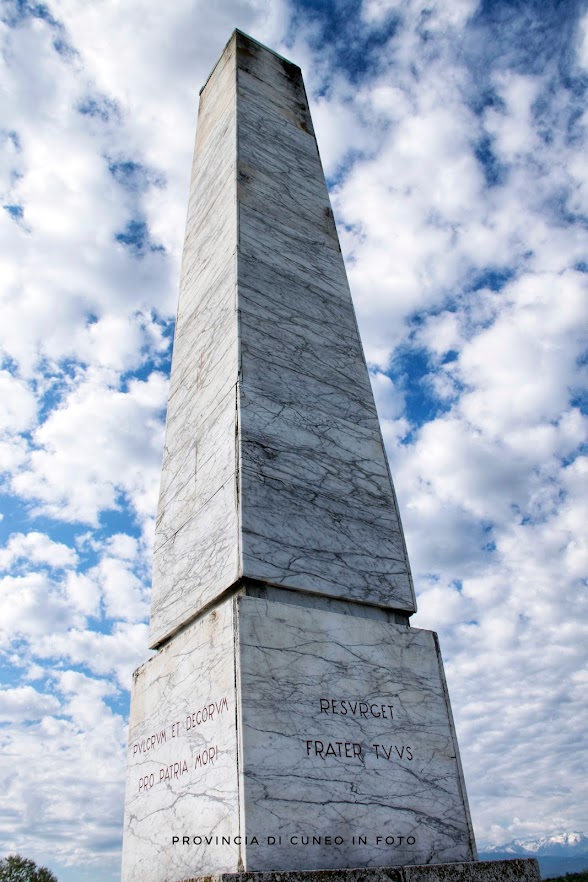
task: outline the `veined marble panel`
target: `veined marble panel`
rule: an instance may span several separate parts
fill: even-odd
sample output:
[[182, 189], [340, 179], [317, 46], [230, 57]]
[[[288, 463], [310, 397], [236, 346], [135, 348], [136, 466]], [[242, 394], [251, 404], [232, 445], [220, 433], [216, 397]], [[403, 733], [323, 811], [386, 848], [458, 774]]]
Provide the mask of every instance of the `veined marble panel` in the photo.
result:
[[[258, 210], [270, 220], [274, 218], [282, 224], [287, 220], [295, 228], [306, 219], [311, 224], [318, 238], [325, 241], [338, 252], [339, 245], [325, 183], [318, 177], [317, 172], [322, 176], [322, 170], [317, 152], [301, 155], [298, 149], [296, 164], [289, 160], [295, 149], [291, 136], [298, 136], [297, 130], [286, 122], [285, 126], [279, 125], [276, 133], [272, 132], [270, 125], [272, 121], [260, 108], [257, 119], [248, 106], [239, 120], [239, 167], [240, 183], [254, 185], [239, 191], [240, 200], [252, 208]], [[262, 147], [258, 147], [261, 129], [267, 138]], [[302, 132], [303, 143], [314, 140]]]
[[366, 428], [356, 421], [343, 419], [333, 414], [326, 415], [308, 405], [290, 404], [242, 385], [240, 402], [242, 459], [245, 464], [259, 474], [261, 479], [273, 477], [293, 485], [307, 485], [316, 492], [336, 496], [354, 509], [360, 509], [365, 504], [386, 510], [390, 504], [390, 483], [385, 454], [379, 435], [371, 426]]
[[313, 236], [311, 228], [304, 233], [285, 228], [281, 225], [275, 227], [258, 213], [245, 207], [240, 225], [240, 245], [254, 255], [258, 251], [266, 251], [271, 248], [285, 260], [301, 264], [319, 274], [325, 273], [329, 277], [341, 272], [335, 266], [335, 261], [342, 259], [332, 243], [326, 239], [322, 241]]
[[[332, 291], [338, 288], [345, 297], [349, 297], [349, 290], [343, 267], [332, 260], [318, 266], [304, 259], [304, 255], [293, 250], [287, 254], [265, 251], [259, 247], [259, 242], [247, 229], [241, 228], [239, 239], [239, 267], [244, 259], [252, 265], [257, 261], [276, 273], [277, 277], [290, 276], [297, 280], [297, 285], [308, 288], [309, 292], [316, 290]], [[251, 284], [250, 278], [246, 278], [247, 284]], [[348, 327], [345, 322], [344, 328]]]
[[[217, 399], [225, 395], [229, 389], [237, 383], [239, 361], [238, 342], [235, 331], [235, 324], [226, 323], [226, 334], [220, 334], [217, 346], [204, 344], [201, 350], [195, 348], [187, 354], [185, 367], [178, 369], [177, 375], [172, 378], [168, 408], [169, 419], [174, 420], [184, 412], [187, 421], [192, 421], [192, 414], [210, 412], [214, 409]], [[223, 322], [218, 322], [216, 328], [220, 331], [224, 331]]]
[[157, 588], [153, 595], [150, 626], [150, 646], [155, 647], [235, 582], [241, 574], [240, 561], [240, 542], [238, 518], [237, 490], [234, 478], [230, 477], [206, 503], [199, 507], [194, 515], [165, 541], [158, 534], [153, 563], [153, 581]]
[[244, 120], [239, 126], [239, 170], [246, 180], [247, 175], [254, 177], [259, 171], [275, 179], [275, 187], [281, 181], [286, 206], [296, 201], [306, 202], [308, 210], [320, 201], [325, 209], [330, 206], [324, 181], [318, 182], [314, 179], [319, 155], [303, 157], [293, 168], [287, 157], [291, 154], [292, 144], [288, 149], [287, 131], [282, 133], [277, 143], [265, 143], [256, 150], [259, 139], [257, 128], [263, 126], [267, 129], [267, 123], [261, 118], [257, 121]]
[[[170, 396], [173, 396], [178, 386], [194, 381], [198, 382], [198, 392], [203, 392], [208, 384], [222, 382], [222, 377], [217, 377], [220, 353], [230, 350], [236, 352], [238, 330], [236, 308], [236, 271], [235, 230], [228, 227], [222, 230], [218, 229], [218, 236], [213, 240], [215, 245], [200, 242], [194, 261], [184, 258], [184, 275], [182, 279], [176, 332], [174, 340], [174, 352]], [[235, 187], [227, 188], [225, 204], [226, 211], [231, 213]], [[236, 362], [232, 362], [231, 370], [235, 369]], [[231, 382], [236, 378], [233, 371]]]
[[[415, 603], [401, 528], [369, 381], [315, 140], [306, 117], [307, 109], [300, 72], [272, 54], [255, 47], [237, 55], [238, 76], [237, 131], [239, 162], [239, 240], [238, 285], [241, 356], [240, 408], [242, 543], [243, 576], [287, 587], [413, 611]], [[340, 290], [336, 297], [327, 293], [335, 287]]]
[[[318, 324], [314, 334], [306, 334], [304, 327], [279, 325], [256, 314], [254, 310], [245, 309], [240, 313], [241, 337], [241, 362], [244, 382], [253, 387], [266, 390], [275, 397], [289, 404], [299, 403], [302, 408], [310, 406], [310, 400], [306, 397], [313, 387], [327, 388], [335, 393], [341, 404], [343, 418], [352, 419], [377, 425], [377, 416], [367, 373], [357, 338], [348, 347], [327, 337], [321, 337]], [[338, 416], [337, 410], [330, 407], [329, 411]], [[350, 414], [350, 403], [354, 408]]]
[[[198, 245], [198, 239], [195, 235], [186, 245], [188, 252], [184, 257], [182, 275], [180, 281], [180, 306], [178, 318], [182, 318], [181, 326], [186, 327], [188, 317], [193, 314], [198, 305], [214, 295], [217, 287], [226, 285], [226, 276], [231, 274], [233, 282], [233, 295], [236, 287], [236, 246], [233, 239], [232, 251], [229, 242], [222, 252], [223, 257], [222, 261], [212, 259], [213, 255], [201, 250]], [[218, 236], [222, 245], [222, 236]], [[236, 304], [236, 296], [232, 297]]]
[[[321, 334], [340, 335], [343, 339], [352, 338], [357, 335], [357, 324], [353, 313], [338, 310], [337, 304], [342, 300], [346, 302], [350, 297], [345, 275], [340, 271], [333, 280], [317, 276], [298, 264], [282, 260], [278, 256], [261, 252], [254, 253], [241, 249], [239, 253], [239, 266], [240, 290], [245, 308], [250, 302], [261, 315], [274, 315], [277, 321], [291, 321], [298, 326], [319, 324]], [[338, 313], [339, 321], [336, 327], [332, 320], [334, 310]]]
[[[315, 143], [310, 136], [295, 129], [288, 120], [276, 118], [275, 122], [279, 128], [274, 143], [265, 143], [258, 150], [255, 142], [259, 139], [255, 132], [258, 127], [270, 133], [267, 116], [263, 112], [263, 107], [256, 107], [241, 118], [239, 128], [239, 168], [244, 174], [257, 173], [264, 174], [274, 181], [273, 185], [267, 180], [268, 186], [276, 186], [281, 180], [284, 196], [284, 203], [287, 207], [293, 201], [307, 201], [310, 208], [320, 199], [328, 208], [329, 204], [326, 187], [324, 180], [317, 180], [314, 170], [319, 156]], [[300, 141], [304, 149], [299, 162], [294, 169], [287, 163], [287, 155], [292, 150], [291, 133]], [[301, 189], [299, 193], [290, 187], [296, 178]], [[314, 150], [308, 150], [308, 143], [314, 146]]]
[[291, 62], [279, 56], [242, 34], [237, 33], [237, 62], [239, 83], [248, 75], [255, 78], [258, 91], [267, 102], [289, 108], [301, 127], [313, 134], [312, 123], [300, 68]]
[[410, 612], [414, 611], [414, 596], [407, 566], [403, 540], [393, 527], [398, 523], [391, 502], [387, 512], [363, 505], [360, 510], [350, 511], [344, 500], [318, 492], [307, 486], [294, 485], [272, 478], [265, 478], [245, 467], [241, 471], [242, 514], [242, 557], [243, 575], [249, 578], [335, 597], [376, 604]]
[[290, 405], [268, 397], [243, 385], [241, 389], [241, 484], [244, 575], [323, 594], [413, 611], [415, 601], [408, 572], [404, 543], [391, 490], [387, 464], [379, 433], [302, 404]]
[[[220, 872], [238, 868], [239, 847], [233, 841], [239, 830], [233, 605], [229, 602], [191, 626], [134, 673], [129, 734], [122, 874], [122, 882], [162, 882], [182, 879], [199, 873]], [[190, 850], [174, 847], [173, 835], [193, 834], [198, 830], [232, 838], [230, 843], [199, 857]]]
[[187, 315], [182, 314], [174, 342], [174, 352], [178, 355], [172, 372], [168, 410], [168, 420], [175, 420], [181, 414], [203, 413], [215, 408], [218, 398], [237, 382], [239, 359], [237, 328], [237, 316], [235, 304], [235, 280], [228, 275], [219, 281], [210, 296]]
[[[306, 191], [319, 194], [322, 182], [312, 172], [319, 155], [314, 136], [298, 124], [294, 118], [283, 109], [271, 104], [259, 91], [259, 83], [252, 80], [244, 86], [241, 79], [238, 90], [239, 103], [243, 108], [243, 112], [239, 114], [239, 126], [238, 131], [239, 151], [245, 161], [250, 161], [262, 168], [266, 166], [264, 160], [267, 154], [283, 148], [290, 153], [295, 150], [299, 158], [295, 170], [299, 170], [304, 176], [303, 186]], [[264, 148], [260, 151], [255, 150], [255, 130], [257, 126], [260, 135], [270, 136], [271, 140], [264, 143]], [[267, 166], [271, 168], [271, 161]]]
[[297, 235], [308, 235], [309, 224], [311, 224], [317, 240], [331, 247], [338, 253], [340, 247], [332, 212], [326, 192], [318, 193], [306, 192], [303, 183], [294, 188], [287, 187], [285, 182], [278, 183], [275, 174], [270, 176], [264, 168], [254, 167], [240, 157], [239, 168], [239, 202], [250, 210], [259, 213], [269, 226], [276, 224], [282, 228]]
[[[241, 733], [240, 742], [241, 832], [260, 841], [246, 846], [245, 868], [252, 871], [407, 865], [475, 860], [475, 848], [454, 730], [436, 638], [433, 632], [245, 597], [237, 599], [239, 644], [238, 680]], [[274, 846], [268, 845], [267, 836], [274, 836]], [[312, 838], [305, 846], [302, 836]]]
[[236, 293], [237, 218], [236, 213], [236, 170], [235, 45], [231, 43], [217, 65], [201, 98], [198, 129], [182, 269], [181, 293], [175, 334], [160, 496], [156, 529], [151, 618], [151, 642], [155, 646], [196, 615], [199, 609], [239, 578], [240, 556], [237, 492], [236, 426], [237, 422], [238, 332]]
[[[176, 440], [174, 421], [167, 425], [167, 443], [172, 446], [164, 451], [166, 467], [162, 474], [158, 520], [156, 525], [158, 546], [171, 538], [178, 527], [188, 522], [198, 509], [205, 505], [231, 479], [236, 482], [237, 462], [236, 439], [237, 407], [237, 390], [236, 385], [220, 400], [215, 408], [209, 412], [193, 414], [193, 421], [181, 414], [182, 429]], [[182, 431], [185, 425], [189, 426], [190, 432]]]

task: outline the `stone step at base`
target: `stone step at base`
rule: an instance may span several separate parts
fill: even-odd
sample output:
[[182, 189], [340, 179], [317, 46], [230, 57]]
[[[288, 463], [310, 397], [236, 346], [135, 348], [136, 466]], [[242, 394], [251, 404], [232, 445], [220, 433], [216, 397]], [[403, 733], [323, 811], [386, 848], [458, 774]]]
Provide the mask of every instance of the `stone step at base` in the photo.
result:
[[174, 882], [540, 882], [541, 878], [538, 863], [535, 858], [520, 858], [511, 860], [481, 861], [394, 867], [332, 870], [257, 872], [230, 873], [179, 879]]

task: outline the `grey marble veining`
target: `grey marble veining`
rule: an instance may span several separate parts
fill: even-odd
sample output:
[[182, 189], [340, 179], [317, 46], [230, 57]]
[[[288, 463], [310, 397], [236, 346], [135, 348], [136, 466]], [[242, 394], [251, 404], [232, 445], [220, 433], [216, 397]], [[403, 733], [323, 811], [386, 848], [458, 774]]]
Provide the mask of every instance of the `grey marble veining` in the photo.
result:
[[181, 278], [160, 497], [156, 530], [150, 645], [160, 645], [240, 579], [247, 578], [317, 594], [413, 613], [415, 602], [399, 516], [300, 69], [236, 31], [202, 91]]
[[[245, 867], [256, 870], [386, 866], [473, 860], [476, 854], [454, 730], [435, 634], [388, 623], [244, 597], [237, 599], [239, 708], [241, 720], [240, 761], [242, 834], [282, 837], [273, 849], [262, 843], [246, 847]], [[303, 846], [301, 836], [319, 837], [321, 844]]]
[[510, 860], [470, 862], [400, 867], [387, 867], [375, 868], [367, 871], [362, 869], [340, 869], [332, 871], [291, 871], [279, 872], [222, 874], [205, 876], [187, 880], [184, 882], [540, 882], [541, 877], [537, 860], [533, 858], [514, 858]]
[[[122, 871], [122, 882], [165, 882], [204, 872], [222, 872], [239, 866], [239, 848], [233, 841], [239, 830], [236, 711], [233, 605], [228, 603], [192, 625], [134, 673], [129, 733]], [[213, 835], [229, 837], [232, 843], [216, 848], [200, 861], [187, 851], [172, 848], [172, 835], [198, 829]]]
[[238, 413], [237, 386], [239, 363], [239, 347], [236, 302], [236, 264], [237, 220], [235, 208], [236, 154], [236, 125], [234, 96], [235, 48], [232, 44], [222, 56], [201, 98], [182, 270], [171, 377], [160, 494], [155, 541], [151, 621], [152, 642], [156, 644], [194, 617], [196, 611], [237, 580], [241, 572], [238, 494], [238, 453], [236, 439]]
[[280, 603], [348, 615], [391, 623], [409, 627], [409, 615], [389, 608], [335, 598], [311, 592], [295, 591], [261, 582], [245, 580], [240, 584], [237, 594]]
[[219, 872], [394, 866], [472, 860], [475, 850], [454, 729], [435, 634], [383, 620], [280, 602], [286, 592], [269, 587], [267, 599], [236, 595], [188, 626], [135, 673], [129, 739], [122, 882], [163, 882]]

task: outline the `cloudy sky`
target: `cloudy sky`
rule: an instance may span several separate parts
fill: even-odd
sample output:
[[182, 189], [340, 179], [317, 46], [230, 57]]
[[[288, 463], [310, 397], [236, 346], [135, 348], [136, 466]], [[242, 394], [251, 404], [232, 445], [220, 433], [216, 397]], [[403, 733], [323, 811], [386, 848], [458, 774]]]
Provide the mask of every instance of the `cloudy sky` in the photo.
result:
[[130, 672], [146, 658], [152, 540], [180, 259], [199, 89], [235, 25], [279, 51], [303, 69], [403, 517], [419, 600], [415, 625], [439, 630], [479, 845], [571, 829], [588, 831], [585, 754], [587, 671], [587, 419], [588, 125], [588, 8], [575, 0], [180, 0], [167, 4], [147, 0], [1, 0], [2, 108], [0, 119], [1, 234], [0, 409], [1, 523], [0, 856], [14, 849], [52, 867], [64, 882], [115, 882], [119, 873]]

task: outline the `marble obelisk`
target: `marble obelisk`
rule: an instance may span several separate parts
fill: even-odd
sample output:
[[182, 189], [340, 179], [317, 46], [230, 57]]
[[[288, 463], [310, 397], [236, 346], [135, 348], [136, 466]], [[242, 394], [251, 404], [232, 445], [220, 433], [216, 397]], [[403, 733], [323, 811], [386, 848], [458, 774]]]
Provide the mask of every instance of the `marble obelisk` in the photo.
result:
[[458, 750], [436, 635], [408, 626], [415, 600], [401, 525], [300, 69], [236, 30], [202, 90], [182, 270], [155, 547], [150, 641], [158, 653], [135, 673], [131, 709], [122, 882], [167, 882], [224, 872], [341, 869], [472, 861], [476, 854]]

